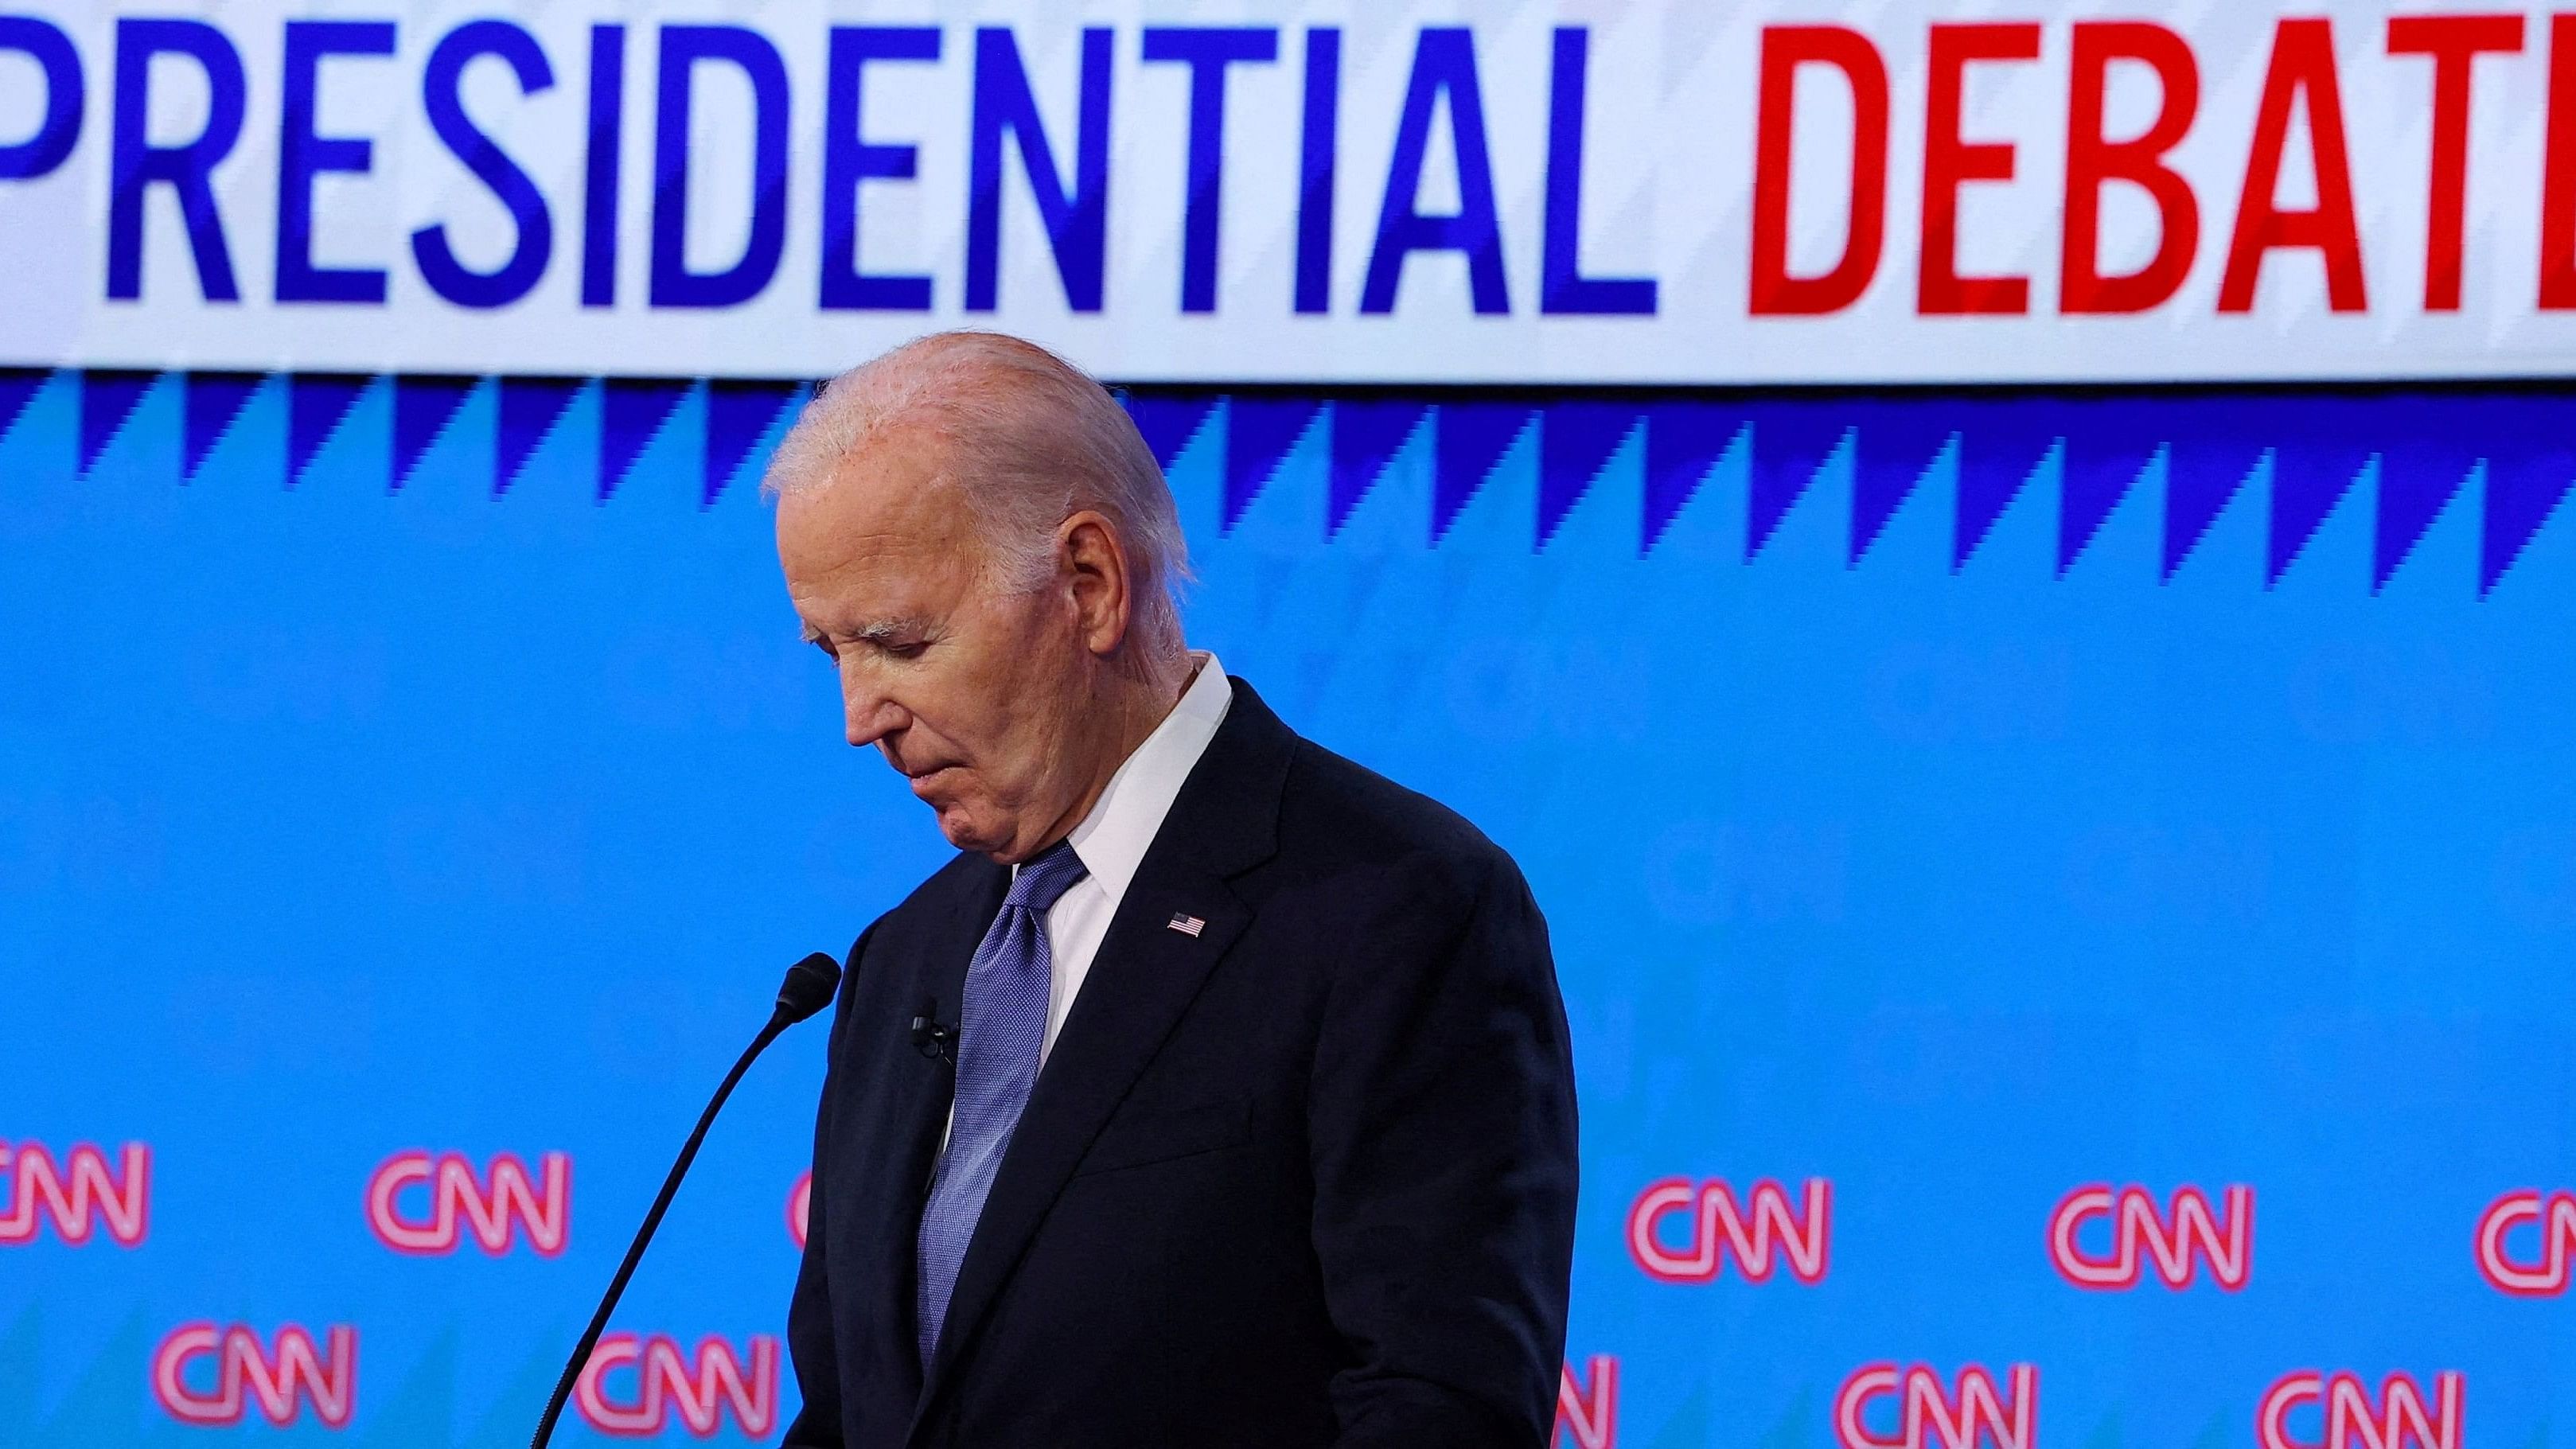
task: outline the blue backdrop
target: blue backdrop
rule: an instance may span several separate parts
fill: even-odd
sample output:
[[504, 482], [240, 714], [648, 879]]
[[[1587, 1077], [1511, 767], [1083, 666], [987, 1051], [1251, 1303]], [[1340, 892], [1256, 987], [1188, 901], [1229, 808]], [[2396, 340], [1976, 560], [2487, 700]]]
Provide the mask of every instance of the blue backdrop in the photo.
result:
[[[2576, 520], [2549, 517], [2576, 476], [2576, 410], [2561, 391], [1794, 395], [1146, 391], [1130, 399], [1180, 494], [1198, 570], [1188, 627], [1306, 734], [1454, 805], [1518, 856], [1549, 916], [1578, 1051], [1585, 1173], [1563, 1443], [1815, 1449], [1904, 1435], [1897, 1396], [1852, 1389], [1866, 1365], [2031, 1372], [2037, 1441], [2070, 1449], [2206, 1449], [2263, 1442], [2258, 1409], [2298, 1373], [2463, 1386], [2456, 1443], [2540, 1449], [2576, 1422], [2576, 1309], [2547, 1284], [2546, 1221], [2497, 1228], [2511, 1293], [2481, 1264], [2480, 1223], [2507, 1194], [2575, 1188], [2576, 848]], [[930, 819], [875, 756], [843, 745], [829, 665], [798, 641], [753, 483], [795, 393], [788, 386], [25, 372], [0, 385], [0, 1148], [0, 1292], [0, 1444], [194, 1444], [154, 1373], [170, 1354], [182, 1403], [220, 1398], [225, 1351], [170, 1348], [184, 1325], [352, 1330], [355, 1399], [343, 1429], [300, 1400], [281, 1430], [251, 1392], [242, 1435], [376, 1446], [516, 1445], [687, 1125], [798, 954], [842, 947], [944, 856]], [[810, 1026], [772, 1050], [720, 1124], [616, 1324], [740, 1354], [779, 1330], [797, 1255], [789, 1218], [825, 1044]], [[570, 1159], [568, 1242], [397, 1253], [369, 1223], [370, 1175], [401, 1152]], [[2245, 1194], [2254, 1224], [2241, 1288], [2196, 1261], [2182, 1287], [2084, 1288], [2051, 1255], [2051, 1213], [2083, 1185]], [[1667, 1179], [1830, 1188], [1824, 1269], [1667, 1282], [1630, 1242], [1641, 1193]], [[132, 1232], [46, 1205], [83, 1145], [148, 1149], [148, 1218]], [[2288, 1441], [2327, 1440], [2326, 1409], [2291, 1394]], [[1665, 1252], [1692, 1246], [1684, 1210], [1646, 1224]], [[2086, 1260], [2112, 1255], [2116, 1223], [2072, 1229]], [[631, 1365], [602, 1380], [614, 1404], [648, 1392]], [[398, 1215], [429, 1221], [433, 1188], [407, 1186]]]

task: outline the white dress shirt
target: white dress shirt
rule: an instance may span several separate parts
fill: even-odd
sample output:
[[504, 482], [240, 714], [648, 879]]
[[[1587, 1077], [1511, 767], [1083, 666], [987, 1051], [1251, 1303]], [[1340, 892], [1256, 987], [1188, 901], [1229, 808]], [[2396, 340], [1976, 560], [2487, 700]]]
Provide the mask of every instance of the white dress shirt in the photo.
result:
[[[1176, 706], [1119, 767], [1086, 817], [1067, 837], [1088, 872], [1059, 898], [1046, 915], [1051, 966], [1049, 1005], [1039, 1053], [1042, 1066], [1086, 977], [1119, 904], [1185, 780], [1217, 730], [1231, 703], [1231, 684], [1219, 660], [1210, 652], [1192, 651], [1198, 671]], [[954, 1120], [953, 1103], [942, 1133], [940, 1153], [943, 1157]]]
[[[1049, 1002], [1040, 1051], [1041, 1066], [1054, 1043], [1128, 887], [1185, 780], [1217, 730], [1231, 703], [1231, 683], [1213, 652], [1192, 651], [1198, 672], [1175, 707], [1119, 767], [1086, 817], [1067, 837], [1088, 873], [1064, 892], [1046, 915], [1051, 969]], [[953, 1103], [940, 1140], [943, 1157], [954, 1119]]]
[[1214, 654], [1193, 651], [1198, 673], [1174, 708], [1118, 768], [1087, 815], [1067, 838], [1088, 872], [1058, 899], [1045, 919], [1053, 970], [1040, 1058], [1042, 1064], [1081, 989], [1109, 925], [1181, 787], [1216, 732], [1231, 703], [1231, 684]]

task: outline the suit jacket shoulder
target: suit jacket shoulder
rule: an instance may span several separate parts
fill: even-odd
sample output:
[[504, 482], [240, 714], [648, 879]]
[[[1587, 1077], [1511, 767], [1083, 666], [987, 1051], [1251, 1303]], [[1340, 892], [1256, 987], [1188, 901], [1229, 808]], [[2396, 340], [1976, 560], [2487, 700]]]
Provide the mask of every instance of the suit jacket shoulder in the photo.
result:
[[1340, 831], [1352, 847], [1386, 856], [1425, 853], [1479, 868], [1508, 860], [1501, 850], [1473, 824], [1449, 807], [1305, 738], [1299, 737], [1282, 802], [1315, 826]]
[[1345, 908], [1361, 905], [1369, 895], [1390, 894], [1408, 911], [1456, 921], [1497, 892], [1508, 897], [1526, 897], [1526, 884], [1511, 857], [1471, 822], [1451, 808], [1301, 736], [1296, 745], [1279, 801], [1279, 868], [1290, 877], [1320, 875], [1349, 893], [1336, 892]]

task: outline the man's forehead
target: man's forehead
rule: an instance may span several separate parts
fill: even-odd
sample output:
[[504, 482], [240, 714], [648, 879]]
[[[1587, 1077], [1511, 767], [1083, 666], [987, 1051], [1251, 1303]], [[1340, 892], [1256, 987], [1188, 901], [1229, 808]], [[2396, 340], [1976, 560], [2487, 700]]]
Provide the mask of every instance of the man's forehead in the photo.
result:
[[783, 496], [779, 503], [782, 544], [810, 554], [840, 556], [954, 552], [967, 542], [972, 520], [959, 486], [915, 457], [883, 454], [873, 448], [845, 460], [824, 482]]
[[977, 544], [962, 496], [913, 454], [874, 459], [855, 457], [818, 486], [781, 498], [777, 541], [792, 593], [811, 633], [816, 626], [842, 636], [883, 638], [923, 632], [976, 574]]
[[964, 513], [966, 499], [934, 449], [891, 438], [852, 452], [804, 495], [838, 526], [885, 532], [943, 532]]
[[930, 565], [926, 555], [882, 555], [804, 581], [791, 575], [791, 599], [809, 640], [828, 634], [840, 638], [887, 640], [936, 632], [941, 620], [960, 600], [960, 590], [970, 582], [970, 576]]

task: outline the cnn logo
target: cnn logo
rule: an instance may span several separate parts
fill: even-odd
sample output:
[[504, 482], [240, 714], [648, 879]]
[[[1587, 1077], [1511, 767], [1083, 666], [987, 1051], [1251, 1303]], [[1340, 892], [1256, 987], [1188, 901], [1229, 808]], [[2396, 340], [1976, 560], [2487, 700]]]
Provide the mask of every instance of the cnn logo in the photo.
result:
[[519, 1157], [505, 1152], [493, 1158], [488, 1178], [480, 1178], [463, 1154], [415, 1150], [397, 1154], [378, 1167], [369, 1180], [366, 1201], [368, 1224], [381, 1242], [397, 1251], [418, 1255], [452, 1254], [460, 1247], [466, 1229], [485, 1254], [506, 1254], [521, 1231], [539, 1256], [560, 1255], [567, 1241], [571, 1167], [566, 1153], [544, 1153], [535, 1180]]
[[1616, 1449], [1619, 1362], [1614, 1356], [1594, 1355], [1587, 1359], [1588, 1379], [1578, 1377], [1571, 1363], [1562, 1364], [1555, 1422], [1550, 1447], [1570, 1441], [1574, 1449]]
[[[1810, 1178], [1804, 1185], [1802, 1206], [1794, 1206], [1781, 1185], [1768, 1179], [1753, 1184], [1748, 1200], [1741, 1200], [1725, 1182], [1712, 1180], [1696, 1185], [1681, 1177], [1650, 1183], [1633, 1204], [1628, 1223], [1628, 1245], [1634, 1262], [1651, 1277], [1666, 1282], [1704, 1283], [1716, 1278], [1730, 1255], [1743, 1278], [1756, 1283], [1768, 1281], [1781, 1259], [1798, 1282], [1811, 1285], [1823, 1280], [1828, 1266], [1831, 1188], [1825, 1179]], [[1678, 1218], [1682, 1231], [1677, 1245], [1667, 1223]]]
[[22, 1144], [14, 1149], [0, 1142], [0, 1181], [10, 1194], [5, 1208], [0, 1208], [0, 1246], [33, 1242], [43, 1221], [50, 1220], [55, 1235], [67, 1244], [82, 1245], [102, 1223], [110, 1240], [125, 1248], [141, 1243], [148, 1228], [150, 1151], [143, 1144], [127, 1143], [120, 1151], [121, 1170], [112, 1170], [104, 1151], [91, 1144], [74, 1144], [60, 1163], [42, 1144]]
[[[2504, 1194], [2481, 1215], [2476, 1231], [2476, 1255], [2480, 1271], [2491, 1287], [2516, 1296], [2548, 1296], [2567, 1291], [2571, 1250], [2576, 1248], [2576, 1194], [2560, 1191], [2545, 1194], [2535, 1189]], [[2524, 1225], [2537, 1226], [2536, 1256], [2519, 1256], [2509, 1248], [2508, 1237]]]
[[194, 1322], [177, 1327], [159, 1344], [152, 1363], [152, 1389], [159, 1406], [182, 1423], [205, 1426], [241, 1424], [252, 1400], [270, 1425], [284, 1426], [298, 1421], [308, 1407], [321, 1423], [336, 1430], [347, 1425], [356, 1401], [357, 1333], [351, 1325], [332, 1325], [319, 1349], [306, 1329], [292, 1324], [280, 1328], [271, 1346], [246, 1326]]
[[[2257, 1425], [2261, 1449], [2406, 1449], [2409, 1442], [2421, 1449], [2460, 1449], [2465, 1390], [2464, 1376], [2457, 1372], [2436, 1373], [2429, 1406], [2422, 1387], [2410, 1376], [2399, 1372], [2386, 1377], [2376, 1406], [2361, 1378], [2348, 1370], [2329, 1373], [2302, 1371], [2285, 1376], [2268, 1390], [2258, 1408]], [[2288, 1422], [2291, 1413], [2313, 1405], [2321, 1408], [2321, 1436], [2312, 1440], [2294, 1437]]]
[[756, 1439], [769, 1435], [777, 1417], [778, 1344], [774, 1336], [753, 1335], [747, 1364], [723, 1338], [702, 1339], [691, 1357], [670, 1336], [620, 1333], [603, 1336], [575, 1384], [574, 1403], [584, 1421], [603, 1434], [636, 1438], [658, 1434], [669, 1425], [674, 1412], [691, 1433], [702, 1438], [716, 1433], [728, 1411], [742, 1433]]
[[[2172, 1290], [2188, 1286], [2203, 1263], [2223, 1291], [2241, 1290], [2251, 1274], [2254, 1197], [2251, 1188], [2237, 1184], [2224, 1189], [2219, 1211], [2197, 1187], [2181, 1187], [2165, 1209], [2143, 1188], [2091, 1185], [2078, 1188], [2058, 1204], [2049, 1221], [2049, 1251], [2058, 1272], [2076, 1286], [2100, 1291], [2136, 1288], [2150, 1262], [2159, 1281]], [[2108, 1224], [2108, 1251], [2093, 1253], [2083, 1245], [2088, 1224]]]
[[[2010, 1365], [2001, 1388], [1985, 1368], [1973, 1365], [1961, 1369], [1954, 1386], [1928, 1367], [1877, 1363], [1862, 1366], [1844, 1381], [1835, 1400], [1834, 1424], [1839, 1449], [1976, 1449], [1980, 1433], [1990, 1436], [1999, 1449], [2035, 1449], [2038, 1408], [2037, 1369], [2031, 1364]], [[1882, 1435], [1870, 1426], [1873, 1417], [1892, 1421], [1893, 1433]]]

